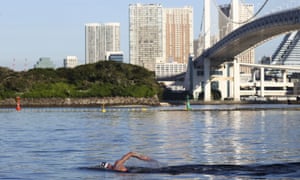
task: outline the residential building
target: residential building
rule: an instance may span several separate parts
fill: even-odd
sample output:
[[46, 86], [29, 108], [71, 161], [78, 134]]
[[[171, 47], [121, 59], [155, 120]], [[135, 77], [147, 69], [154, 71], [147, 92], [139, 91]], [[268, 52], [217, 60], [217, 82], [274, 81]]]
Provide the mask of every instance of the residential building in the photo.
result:
[[105, 60], [106, 52], [111, 51], [120, 51], [120, 23], [107, 23], [103, 24], [95, 23], [85, 24], [85, 44], [86, 64], [91, 63], [95, 63], [99, 61], [103, 61]]
[[163, 62], [165, 58], [164, 57], [165, 47], [163, 43], [163, 10], [162, 5], [158, 4], [130, 4], [129, 7], [129, 58], [130, 63], [144, 67], [151, 71], [155, 71], [155, 64], [159, 62]]
[[193, 35], [194, 37], [193, 28], [193, 7], [188, 6], [181, 8], [163, 8], [163, 14], [164, 34], [164, 38], [166, 48], [165, 55], [167, 62], [171, 60], [177, 63], [181, 63], [186, 64], [188, 63], [189, 54], [193, 54]]
[[73, 68], [77, 66], [78, 64], [78, 60], [77, 56], [67, 56], [64, 60], [64, 68]]
[[104, 38], [99, 42], [101, 43], [100, 50], [100, 58], [101, 60], [105, 60], [106, 52], [115, 52], [120, 51], [120, 23], [106, 23], [101, 25], [101, 31], [100, 35]]
[[157, 63], [160, 68], [163, 63], [168, 63], [173, 62], [179, 64], [187, 64], [190, 54], [193, 54], [194, 49], [193, 38], [193, 8], [188, 6], [181, 8], [164, 8], [159, 4], [134, 4], [129, 6], [129, 15], [130, 23], [129, 27], [130, 35], [130, 55], [129, 53], [130, 63], [144, 67], [152, 71], [157, 71], [156, 65]]
[[183, 63], [171, 62], [169, 63], [156, 63], [156, 65], [155, 74], [157, 78], [168, 77], [169, 77], [180, 74], [181, 73], [186, 72], [187, 68], [187, 63]]
[[55, 69], [55, 65], [54, 64], [49, 57], [42, 57], [38, 59], [40, 60], [34, 65], [34, 68], [48, 68]]
[[105, 60], [110, 61], [123, 62], [124, 60], [124, 53], [120, 51], [121, 52], [106, 52]]
[[87, 64], [91, 63], [95, 63], [100, 60], [100, 24], [96, 23], [85, 24], [85, 63]]

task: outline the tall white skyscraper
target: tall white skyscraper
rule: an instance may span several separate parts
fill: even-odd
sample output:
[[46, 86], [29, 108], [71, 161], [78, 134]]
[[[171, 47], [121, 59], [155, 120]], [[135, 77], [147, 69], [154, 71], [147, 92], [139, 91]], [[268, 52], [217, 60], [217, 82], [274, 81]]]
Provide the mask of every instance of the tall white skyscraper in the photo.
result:
[[107, 23], [103, 25], [105, 25], [106, 35], [107, 48], [108, 50], [110, 49], [114, 51], [119, 51], [120, 49], [120, 39], [121, 41], [120, 34], [120, 23]]
[[132, 64], [138, 65], [146, 68], [149, 70], [154, 71], [156, 62], [160, 62], [164, 60], [164, 55], [163, 32], [163, 7], [159, 4], [134, 4], [129, 6], [129, 45], [130, 49], [129, 56], [131, 65]]
[[85, 40], [86, 64], [90, 63], [94, 63], [99, 61], [103, 61], [105, 60], [106, 52], [119, 52], [120, 50], [120, 23], [109, 23], [103, 24], [95, 23], [85, 24]]
[[100, 24], [96, 23], [85, 24], [85, 60], [86, 64], [90, 63], [94, 63], [100, 60]]

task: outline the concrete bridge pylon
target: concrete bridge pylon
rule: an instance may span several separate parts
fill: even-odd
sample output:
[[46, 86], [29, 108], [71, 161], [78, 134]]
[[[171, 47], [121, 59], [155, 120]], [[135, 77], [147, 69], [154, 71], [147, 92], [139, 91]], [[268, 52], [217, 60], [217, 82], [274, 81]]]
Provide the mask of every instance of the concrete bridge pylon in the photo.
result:
[[[204, 21], [205, 37], [204, 46], [205, 50], [211, 47], [211, 13], [210, 9], [211, 7], [210, 0], [203, 0], [205, 1], [204, 4]], [[204, 62], [204, 101], [210, 101], [211, 99], [211, 87], [210, 76], [210, 72], [211, 66], [210, 59], [205, 59]]]

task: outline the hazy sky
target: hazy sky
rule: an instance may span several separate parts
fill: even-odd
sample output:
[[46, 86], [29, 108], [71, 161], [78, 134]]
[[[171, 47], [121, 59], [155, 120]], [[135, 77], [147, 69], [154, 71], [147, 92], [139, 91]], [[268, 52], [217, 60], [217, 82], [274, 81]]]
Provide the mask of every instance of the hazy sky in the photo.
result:
[[[125, 61], [128, 62], [128, 5], [138, 3], [160, 3], [164, 7], [181, 7], [188, 5], [194, 7], [194, 38], [198, 37], [200, 32], [200, 28], [203, 6], [203, 0], [187, 0], [183, 1], [177, 0], [103, 0], [0, 0], [0, 58], [1, 66], [9, 67], [18, 70], [30, 69], [38, 61], [39, 57], [50, 57], [57, 67], [63, 66], [63, 60], [66, 56], [71, 55], [78, 56], [80, 65], [85, 62], [85, 39], [84, 24], [95, 22], [101, 23], [112, 22], [121, 22], [121, 49], [125, 54]], [[269, 0], [268, 4], [259, 16], [291, 7], [300, 6], [300, 0]], [[257, 58], [266, 55], [271, 55], [274, 49], [279, 44], [279, 39], [262, 46], [257, 51]], [[264, 0], [243, 0], [241, 2], [252, 3], [256, 6], [256, 10], [261, 6]], [[222, 4], [231, 2], [230, 0], [212, 0], [212, 5], [214, 6], [214, 1], [218, 4]], [[216, 11], [216, 7], [212, 7], [212, 12]], [[214, 21], [213, 28], [217, 27]]]

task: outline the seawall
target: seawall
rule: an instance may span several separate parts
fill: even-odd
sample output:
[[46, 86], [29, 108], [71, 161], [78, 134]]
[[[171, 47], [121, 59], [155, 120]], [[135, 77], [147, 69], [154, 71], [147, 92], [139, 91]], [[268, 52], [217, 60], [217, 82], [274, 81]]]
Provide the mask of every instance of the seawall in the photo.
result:
[[[122, 97], [110, 97], [100, 98], [94, 97], [92, 98], [27, 98], [21, 99], [21, 106], [24, 107], [82, 107], [91, 106], [89, 107], [98, 106], [96, 107], [101, 106], [104, 104], [105, 106], [124, 105], [139, 105], [156, 106], [160, 104], [158, 97], [146, 98]], [[16, 103], [15, 99], [11, 98], [8, 99], [0, 100], [0, 107], [15, 107]]]

